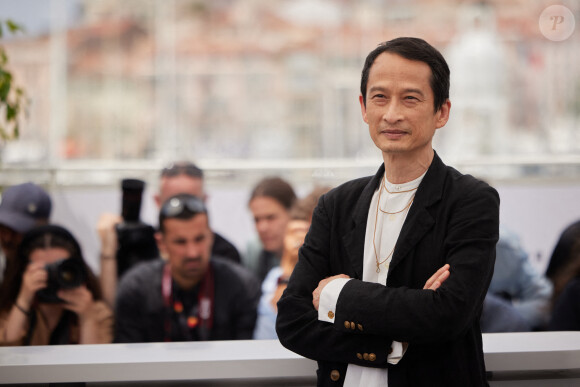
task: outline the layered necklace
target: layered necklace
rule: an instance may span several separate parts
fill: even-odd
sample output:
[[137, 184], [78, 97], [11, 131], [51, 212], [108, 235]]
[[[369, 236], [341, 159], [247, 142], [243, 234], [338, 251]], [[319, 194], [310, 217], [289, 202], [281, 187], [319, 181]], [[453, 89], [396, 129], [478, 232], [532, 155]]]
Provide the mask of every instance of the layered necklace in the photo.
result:
[[395, 248], [396, 244], [395, 245], [387, 256], [383, 259], [381, 259], [377, 250], [375, 239], [376, 239], [376, 233], [379, 213], [386, 214], [392, 217], [398, 214], [408, 211], [413, 202], [415, 196], [414, 192], [409, 201], [402, 209], [395, 211], [390, 211], [384, 210], [380, 208], [381, 204], [381, 195], [383, 188], [387, 193], [392, 194], [398, 194], [416, 191], [418, 187], [409, 190], [393, 192], [389, 191], [385, 184], [386, 177], [383, 177], [381, 186], [379, 190], [376, 215], [375, 218], [375, 222], [373, 234], [373, 246], [375, 254], [376, 266], [376, 273], [380, 273], [380, 266], [386, 262], [391, 258]]

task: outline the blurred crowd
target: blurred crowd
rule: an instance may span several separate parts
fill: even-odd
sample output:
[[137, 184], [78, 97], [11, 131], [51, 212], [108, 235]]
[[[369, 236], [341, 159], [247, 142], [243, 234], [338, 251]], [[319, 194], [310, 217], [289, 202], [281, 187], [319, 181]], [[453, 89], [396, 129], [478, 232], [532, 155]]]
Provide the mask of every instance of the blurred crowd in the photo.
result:
[[[51, 223], [52, 200], [41, 186], [30, 182], [4, 188], [0, 205], [0, 243], [2, 256], [0, 269], [0, 345], [34, 345], [254, 339], [276, 339], [276, 305], [290, 278], [309, 229], [312, 214], [317, 204], [332, 187], [316, 185], [306, 196], [298, 197], [291, 183], [277, 176], [270, 176], [256, 183], [249, 193], [248, 207], [253, 217], [257, 238], [247, 241], [246, 250], [241, 252], [229, 240], [211, 229], [203, 171], [191, 162], [181, 161], [170, 164], [160, 172], [159, 189], [154, 198], [158, 211], [158, 223], [154, 225], [125, 221], [131, 217], [130, 209], [122, 214], [103, 213], [95, 227], [101, 244], [99, 273], [93, 273], [83, 255], [83, 250], [71, 228]], [[495, 271], [484, 303], [480, 321], [482, 332], [512, 332], [554, 330], [580, 330], [580, 220], [564, 230], [554, 250], [545, 273], [538, 272], [532, 265], [516, 231], [502, 225], [496, 251]], [[137, 181], [127, 180], [123, 182], [125, 190], [139, 189]]]

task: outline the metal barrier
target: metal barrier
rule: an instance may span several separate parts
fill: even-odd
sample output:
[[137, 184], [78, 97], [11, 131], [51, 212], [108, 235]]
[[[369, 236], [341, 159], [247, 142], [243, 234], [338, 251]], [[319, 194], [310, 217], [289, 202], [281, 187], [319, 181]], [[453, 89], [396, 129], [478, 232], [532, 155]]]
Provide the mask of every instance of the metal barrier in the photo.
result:
[[[47, 384], [56, 385], [72, 383], [91, 386], [181, 386], [315, 386], [316, 362], [301, 357], [285, 349], [275, 340], [258, 340], [254, 341], [240, 341], [87, 345], [44, 346], [34, 347], [0, 347], [0, 384]], [[561, 386], [580, 385], [580, 332], [535, 332], [521, 333], [483, 334], [486, 363], [490, 384], [494, 386]]]

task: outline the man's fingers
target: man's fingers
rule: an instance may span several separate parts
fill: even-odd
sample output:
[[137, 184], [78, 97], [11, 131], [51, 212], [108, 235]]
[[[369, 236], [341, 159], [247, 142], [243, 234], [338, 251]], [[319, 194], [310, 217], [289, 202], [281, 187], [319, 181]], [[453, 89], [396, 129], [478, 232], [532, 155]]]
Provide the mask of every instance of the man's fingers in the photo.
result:
[[450, 266], [449, 264], [446, 264], [438, 270], [435, 274], [435, 276], [438, 276], [449, 270]]
[[[426, 281], [425, 285], [423, 289], [427, 289], [434, 290], [437, 288], [448, 278], [450, 265], [446, 264], [442, 267]], [[435, 280], [441, 282], [434, 288], [435, 284]]]
[[320, 281], [318, 286], [313, 292], [313, 304], [316, 310], [318, 310], [319, 306], [319, 302], [320, 296], [325, 286], [330, 282], [335, 279], [342, 278], [350, 278], [350, 277], [344, 274], [341, 274], [330, 277], [328, 277]]
[[434, 290], [438, 289], [445, 280], [449, 277], [450, 273], [449, 271], [446, 271], [442, 273], [441, 274], [433, 283], [428, 289], [430, 290]]
[[447, 270], [440, 275], [437, 280], [441, 284], [450, 276], [450, 272]]

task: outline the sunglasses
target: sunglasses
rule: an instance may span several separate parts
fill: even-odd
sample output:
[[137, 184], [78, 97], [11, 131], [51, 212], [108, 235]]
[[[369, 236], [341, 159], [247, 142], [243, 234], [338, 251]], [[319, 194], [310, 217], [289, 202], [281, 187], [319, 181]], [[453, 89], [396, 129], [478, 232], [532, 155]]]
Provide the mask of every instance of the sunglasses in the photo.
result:
[[185, 211], [195, 214], [200, 213], [207, 213], [206, 207], [202, 200], [196, 197], [192, 196], [181, 197], [173, 197], [167, 200], [162, 206], [160, 212], [163, 217], [177, 217], [184, 214]]
[[164, 177], [173, 177], [181, 175], [186, 175], [192, 177], [199, 178], [203, 178], [203, 171], [192, 163], [189, 163], [173, 163], [166, 167], [162, 169], [161, 176]]

